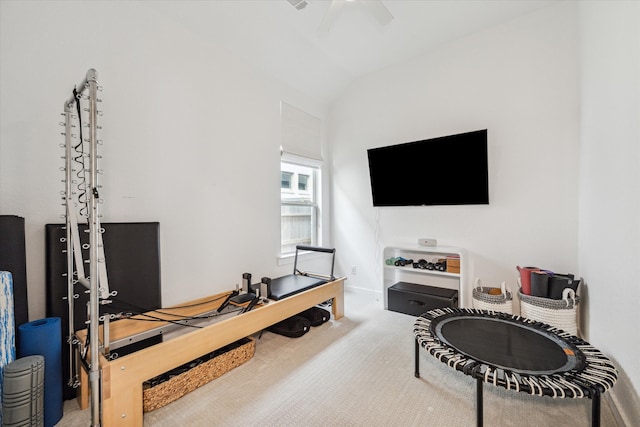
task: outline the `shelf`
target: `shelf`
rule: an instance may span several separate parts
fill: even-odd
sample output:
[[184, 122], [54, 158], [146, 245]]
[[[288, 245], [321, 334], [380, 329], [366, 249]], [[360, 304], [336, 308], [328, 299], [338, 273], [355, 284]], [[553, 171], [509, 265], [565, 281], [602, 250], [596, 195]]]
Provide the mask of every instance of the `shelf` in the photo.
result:
[[[388, 306], [388, 288], [399, 282], [412, 283], [418, 285], [458, 290], [458, 303], [460, 307], [471, 307], [470, 293], [466, 279], [466, 255], [463, 249], [454, 247], [438, 246], [431, 247], [427, 246], [401, 246], [386, 246], [383, 251], [383, 291], [386, 310]], [[435, 270], [419, 269], [415, 268], [411, 265], [404, 266], [386, 265], [386, 259], [400, 257], [414, 260], [425, 259], [429, 261], [440, 258], [445, 258], [449, 256], [454, 256], [460, 259], [460, 273], [455, 273]]]
[[391, 266], [385, 264], [384, 268], [393, 270], [395, 269], [409, 273], [423, 274], [440, 276], [460, 278], [460, 273], [454, 273], [444, 272], [436, 270], [430, 270], [414, 268], [409, 266], [402, 267], [398, 266]]

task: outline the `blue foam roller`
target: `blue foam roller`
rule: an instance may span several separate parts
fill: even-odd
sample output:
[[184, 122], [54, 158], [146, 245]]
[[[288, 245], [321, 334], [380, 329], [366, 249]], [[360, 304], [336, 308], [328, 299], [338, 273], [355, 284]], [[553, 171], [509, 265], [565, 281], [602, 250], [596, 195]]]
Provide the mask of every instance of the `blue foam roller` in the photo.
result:
[[5, 271], [0, 271], [0, 364], [0, 425], [2, 425], [3, 415], [2, 407], [3, 373], [4, 367], [11, 363], [15, 358], [15, 352], [14, 307], [13, 288], [12, 273]]
[[61, 319], [57, 317], [50, 317], [22, 324], [18, 327], [19, 341], [18, 353], [20, 357], [35, 355], [44, 355], [45, 363], [44, 390], [44, 427], [52, 427], [62, 419], [63, 413], [63, 401], [62, 356], [62, 338]]

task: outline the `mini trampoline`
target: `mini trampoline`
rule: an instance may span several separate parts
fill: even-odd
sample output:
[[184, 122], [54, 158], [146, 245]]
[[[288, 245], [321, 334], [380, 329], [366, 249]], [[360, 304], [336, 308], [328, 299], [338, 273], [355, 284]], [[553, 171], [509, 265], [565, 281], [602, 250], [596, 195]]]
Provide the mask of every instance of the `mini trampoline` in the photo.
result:
[[592, 426], [600, 426], [600, 395], [613, 386], [617, 379], [617, 371], [610, 360], [597, 349], [579, 338], [552, 326], [515, 315], [490, 311], [471, 309], [443, 308], [429, 311], [417, 318], [414, 324], [415, 344], [415, 376], [420, 378], [419, 365], [419, 348], [423, 347], [427, 352], [450, 367], [472, 377], [477, 380], [477, 425], [482, 426], [483, 415], [482, 398], [483, 381], [509, 390], [556, 398], [590, 398], [592, 402]]

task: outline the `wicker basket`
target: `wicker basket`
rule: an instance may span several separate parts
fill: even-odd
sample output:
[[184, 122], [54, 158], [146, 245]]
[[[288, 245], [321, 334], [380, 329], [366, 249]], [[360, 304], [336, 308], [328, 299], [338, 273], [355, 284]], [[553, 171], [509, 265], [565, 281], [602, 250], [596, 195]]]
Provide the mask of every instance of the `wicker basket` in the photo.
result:
[[143, 412], [149, 412], [162, 407], [176, 400], [203, 385], [221, 376], [227, 372], [251, 359], [255, 352], [255, 340], [249, 337], [235, 342], [211, 353], [143, 383]]
[[480, 279], [476, 278], [474, 283], [473, 294], [473, 308], [482, 310], [486, 310], [498, 312], [503, 312], [509, 314], [513, 314], [512, 298], [512, 294], [509, 288], [502, 281], [501, 288], [501, 293], [497, 295], [488, 294], [488, 291], [493, 288], [486, 287], [482, 287], [480, 283]]
[[519, 294], [521, 316], [544, 323], [548, 324], [569, 333], [573, 335], [577, 335], [577, 309], [580, 299], [571, 288], [566, 288], [563, 292], [563, 300], [558, 300], [528, 295], [522, 293], [520, 289]]

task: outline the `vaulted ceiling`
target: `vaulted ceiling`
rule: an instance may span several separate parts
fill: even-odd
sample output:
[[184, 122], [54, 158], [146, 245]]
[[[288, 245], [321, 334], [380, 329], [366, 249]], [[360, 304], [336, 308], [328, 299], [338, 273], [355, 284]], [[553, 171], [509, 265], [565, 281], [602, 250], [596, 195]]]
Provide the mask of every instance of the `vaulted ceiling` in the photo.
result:
[[[369, 0], [210, 0], [206, 1], [171, 1], [149, 2], [149, 6], [177, 21], [205, 39], [222, 46], [249, 63], [287, 82], [293, 87], [324, 101], [330, 101], [338, 95], [356, 78], [391, 65], [419, 56], [440, 45], [513, 19], [563, 0], [385, 0], [375, 6], [379, 9], [382, 4], [394, 19], [384, 25], [380, 24]], [[293, 6], [300, 1], [298, 8]]]

